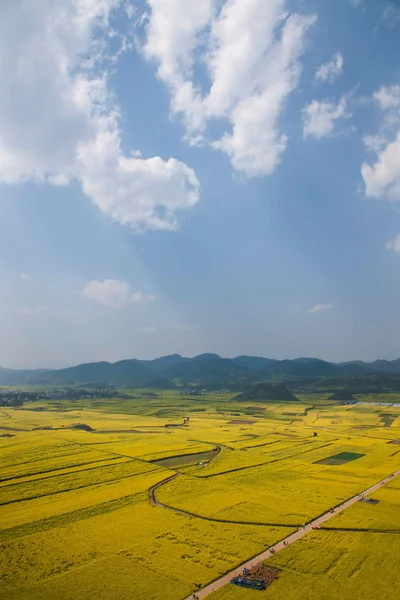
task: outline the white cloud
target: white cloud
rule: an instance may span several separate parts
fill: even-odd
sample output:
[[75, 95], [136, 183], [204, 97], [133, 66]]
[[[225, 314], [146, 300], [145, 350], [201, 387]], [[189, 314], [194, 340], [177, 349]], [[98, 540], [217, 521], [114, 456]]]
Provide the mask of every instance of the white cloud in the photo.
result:
[[[0, 75], [4, 92], [0, 96], [0, 183], [16, 184], [28, 180], [61, 186], [75, 179], [81, 183], [85, 192], [104, 213], [118, 222], [137, 228], [176, 229], [178, 211], [192, 207], [198, 200], [199, 186], [195, 173], [184, 164], [172, 158], [166, 161], [158, 157], [145, 159], [125, 155], [121, 147], [121, 133], [119, 127], [119, 106], [109, 88], [108, 64], [113, 64], [115, 56], [108, 56], [108, 39], [119, 35], [110, 24], [123, 5], [122, 0], [42, 0], [34, 5], [28, 0], [0, 4]], [[121, 34], [117, 56], [130, 45]]]
[[370, 152], [379, 153], [381, 149], [383, 149], [386, 144], [386, 140], [384, 136], [377, 134], [379, 135], [368, 135], [364, 136], [363, 141], [365, 146]]
[[365, 161], [360, 169], [364, 180], [367, 197], [387, 198], [392, 201], [400, 201], [400, 86], [394, 85], [392, 86], [382, 86], [379, 91], [373, 94], [373, 99], [381, 110], [382, 120], [378, 134], [364, 136], [364, 143], [367, 149], [375, 155], [375, 161], [372, 165]]
[[390, 2], [385, 8], [382, 14], [382, 20], [388, 24], [390, 28], [395, 28], [400, 20], [400, 8], [398, 5], [398, 1], [394, 2]]
[[308, 309], [307, 310], [306, 312], [310, 314], [313, 314], [331, 310], [333, 307], [333, 305], [331, 304], [317, 304], [312, 307]]
[[20, 274], [20, 278], [24, 280], [30, 280], [30, 278], [26, 273], [22, 272]]
[[304, 137], [313, 137], [317, 139], [328, 137], [333, 134], [336, 120], [350, 117], [347, 111], [347, 101], [343, 96], [337, 104], [328, 100], [324, 100], [320, 101], [314, 100], [303, 109], [303, 131]]
[[385, 110], [393, 108], [400, 108], [400, 85], [395, 85], [391, 86], [382, 86], [379, 91], [374, 93], [373, 96], [374, 99], [379, 105], [382, 110]]
[[[147, 57], [158, 62], [158, 77], [167, 85], [171, 93], [171, 109], [173, 113], [182, 115], [188, 137], [192, 143], [208, 143], [228, 154], [234, 167], [249, 176], [260, 176], [273, 173], [287, 144], [286, 136], [280, 131], [279, 120], [288, 97], [298, 84], [301, 71], [300, 58], [304, 50], [306, 33], [316, 17], [286, 13], [286, 0], [226, 0], [222, 3], [216, 0], [204, 0], [200, 2], [189, 2], [185, 0], [147, 0], [151, 9], [144, 52]], [[211, 84], [207, 92], [194, 82], [198, 64], [206, 65]], [[207, 125], [216, 118], [226, 131], [218, 140], [207, 131]]]
[[361, 171], [366, 187], [366, 195], [369, 197], [382, 197], [386, 196], [389, 200], [396, 201], [400, 201], [400, 131], [395, 140], [387, 144], [382, 150], [378, 152], [376, 162], [372, 166], [366, 162], [362, 166]]
[[317, 69], [315, 77], [317, 81], [326, 82], [332, 83], [342, 74], [344, 62], [343, 55], [339, 52], [334, 55], [332, 60], [322, 65]]
[[107, 279], [103, 281], [92, 281], [86, 284], [82, 290], [82, 294], [86, 299], [95, 301], [110, 308], [117, 309], [123, 308], [129, 304], [146, 301], [154, 301], [156, 296], [143, 294], [141, 291], [133, 291], [129, 283], [116, 280]]
[[389, 250], [393, 250], [395, 252], [400, 254], [400, 234], [397, 234], [395, 237], [386, 244], [386, 248]]

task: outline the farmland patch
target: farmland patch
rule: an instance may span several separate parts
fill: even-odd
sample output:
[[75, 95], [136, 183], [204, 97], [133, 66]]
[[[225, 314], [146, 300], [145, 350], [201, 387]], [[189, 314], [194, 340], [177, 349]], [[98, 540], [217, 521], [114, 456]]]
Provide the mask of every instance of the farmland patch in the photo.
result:
[[335, 455], [316, 461], [315, 464], [322, 464], [335, 466], [336, 465], [342, 465], [354, 461], [366, 455], [364, 454], [348, 452], [342, 452]]
[[207, 452], [190, 454], [177, 456], [153, 461], [152, 462], [157, 465], [166, 468], [172, 468], [186, 465], [190, 464], [194, 464], [202, 462], [210, 462], [218, 453], [220, 449], [215, 449]]

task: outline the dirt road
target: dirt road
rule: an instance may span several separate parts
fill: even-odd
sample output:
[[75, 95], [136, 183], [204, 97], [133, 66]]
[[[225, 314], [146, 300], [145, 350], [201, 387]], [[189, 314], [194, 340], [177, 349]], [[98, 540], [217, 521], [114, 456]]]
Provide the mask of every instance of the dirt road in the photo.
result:
[[[180, 473], [176, 473], [150, 487], [148, 491], [150, 504], [161, 507], [169, 509], [171, 508], [163, 504], [158, 501], [155, 493], [157, 489], [162, 486], [176, 478], [180, 475]], [[186, 514], [178, 509], [170, 509], [183, 514]]]
[[[271, 547], [277, 553], [281, 551], [301, 538], [311, 531], [314, 527], [318, 527], [333, 517], [360, 500], [360, 494], [366, 496], [374, 492], [400, 474], [400, 469], [359, 494], [347, 500], [335, 508], [333, 513], [329, 511], [309, 523], [300, 529], [264, 551], [203, 588], [195, 592], [197, 596], [200, 600], [226, 584], [234, 577], [242, 574], [244, 568], [250, 569], [257, 564], [271, 557]], [[184, 600], [192, 600], [192, 594]]]

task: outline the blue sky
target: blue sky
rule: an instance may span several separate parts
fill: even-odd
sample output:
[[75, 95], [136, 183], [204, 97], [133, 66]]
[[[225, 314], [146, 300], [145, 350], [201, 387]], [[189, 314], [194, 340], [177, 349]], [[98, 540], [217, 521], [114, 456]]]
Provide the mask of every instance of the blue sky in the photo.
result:
[[197, 0], [101, 0], [43, 1], [35, 8], [26, 0], [0, 6], [0, 72], [5, 92], [0, 98], [0, 299], [1, 365], [14, 368], [59, 367], [94, 360], [117, 360], [130, 357], [149, 358], [175, 352], [190, 356], [208, 350], [227, 356], [247, 354], [275, 357], [318, 356], [332, 361], [399, 357], [400, 233], [400, 3], [388, 0]]

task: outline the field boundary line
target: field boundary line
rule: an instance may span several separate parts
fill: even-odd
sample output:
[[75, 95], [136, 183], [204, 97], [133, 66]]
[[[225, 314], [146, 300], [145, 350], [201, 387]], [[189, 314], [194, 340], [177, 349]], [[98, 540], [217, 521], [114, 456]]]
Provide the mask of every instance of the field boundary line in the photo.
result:
[[400, 530], [398, 529], [393, 530], [387, 529], [360, 528], [332, 527], [321, 527], [320, 529], [328, 532], [332, 531], [341, 532], [364, 533], [387, 534], [392, 534], [396, 535], [400, 534]]

